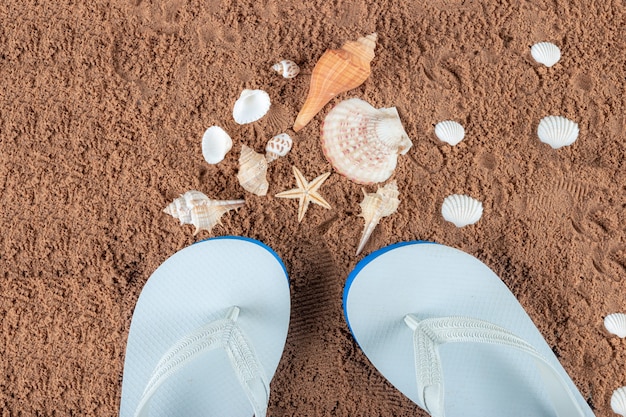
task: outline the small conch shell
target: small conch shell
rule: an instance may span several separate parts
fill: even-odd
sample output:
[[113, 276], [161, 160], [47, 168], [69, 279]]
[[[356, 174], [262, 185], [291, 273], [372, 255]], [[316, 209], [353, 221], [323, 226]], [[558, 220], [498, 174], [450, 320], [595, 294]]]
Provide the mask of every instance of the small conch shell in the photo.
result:
[[606, 316], [604, 320], [604, 324], [606, 329], [612, 334], [616, 335], [621, 338], [626, 338], [626, 314], [622, 313], [614, 313]]
[[626, 386], [622, 386], [614, 391], [611, 397], [610, 404], [613, 411], [614, 412], [624, 417], [626, 417]]
[[539, 63], [543, 64], [547, 67], [551, 67], [559, 61], [561, 57], [561, 52], [559, 48], [555, 44], [548, 42], [539, 42], [541, 43], [534, 44], [531, 48], [531, 54], [534, 59]]
[[247, 191], [260, 196], [266, 195], [269, 187], [269, 184], [266, 177], [267, 175], [268, 163], [264, 155], [256, 152], [248, 146], [244, 145], [243, 144], [239, 161], [239, 170], [237, 177], [241, 186]]
[[281, 61], [273, 65], [272, 68], [275, 71], [279, 73], [285, 78], [291, 79], [297, 76], [300, 71], [298, 65], [294, 62], [290, 60], [281, 60]]
[[284, 156], [291, 150], [293, 142], [292, 138], [286, 133], [282, 133], [271, 138], [267, 143], [265, 149], [267, 162], [269, 163], [280, 157]]
[[578, 124], [562, 116], [546, 116], [539, 123], [537, 133], [540, 141], [549, 145], [554, 149], [556, 149], [573, 144], [577, 139], [579, 132]]
[[395, 108], [388, 108], [376, 109], [364, 100], [354, 98], [341, 102], [331, 110], [324, 120], [321, 131], [321, 141], [324, 154], [335, 170], [349, 179], [360, 184], [371, 184], [386, 181], [392, 174], [396, 167], [398, 155], [405, 155], [412, 146], [412, 142], [405, 131]]
[[454, 146], [463, 140], [465, 136], [465, 131], [462, 125], [455, 121], [448, 120], [437, 123], [435, 127], [435, 133], [438, 138], [442, 141]]
[[239, 124], [244, 124], [251, 123], [260, 119], [267, 113], [271, 105], [270, 97], [264, 90], [254, 90], [244, 89], [235, 103], [233, 110], [233, 119]]
[[363, 200], [360, 204], [362, 212], [359, 215], [365, 219], [364, 231], [360, 240], [356, 253], [357, 255], [361, 252], [376, 226], [382, 218], [390, 215], [397, 211], [400, 201], [398, 198], [399, 194], [396, 181], [391, 181], [383, 187], [379, 187], [376, 193], [367, 193], [363, 191], [365, 196]]
[[347, 42], [339, 50], [327, 50], [320, 58], [313, 69], [307, 98], [294, 123], [293, 130], [297, 132], [305, 126], [332, 98], [341, 93], [355, 88], [362, 84], [370, 75], [370, 63], [374, 57], [375, 43], [377, 39], [377, 34], [373, 33], [354, 41]]
[[454, 194], [445, 198], [443, 202], [441, 211], [445, 220], [454, 223], [456, 227], [462, 227], [476, 223], [481, 218], [483, 211], [483, 207], [482, 202], [466, 195]]
[[222, 161], [227, 153], [229, 152], [232, 147], [232, 140], [228, 134], [219, 126], [212, 126], [205, 131], [202, 140], [202, 153], [205, 160], [210, 164], [216, 164]]
[[200, 191], [192, 190], [187, 192], [175, 199], [162, 211], [180, 220], [180, 224], [191, 224], [195, 226], [194, 236], [201, 230], [205, 230], [210, 232], [215, 225], [221, 224], [220, 219], [223, 214], [231, 210], [241, 207], [245, 204], [245, 200], [212, 200]]

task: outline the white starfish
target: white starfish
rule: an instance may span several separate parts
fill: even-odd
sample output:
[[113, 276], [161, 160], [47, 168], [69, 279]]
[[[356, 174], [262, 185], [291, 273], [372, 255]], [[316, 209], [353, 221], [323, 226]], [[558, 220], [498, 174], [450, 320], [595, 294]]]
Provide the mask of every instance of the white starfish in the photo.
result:
[[276, 197], [283, 198], [299, 198], [298, 221], [300, 222], [303, 218], [308, 208], [309, 203], [313, 202], [326, 208], [331, 209], [330, 205], [317, 191], [330, 174], [330, 171], [317, 177], [310, 182], [309, 183], [302, 173], [293, 165], [293, 170], [297, 184], [297, 188], [282, 192], [275, 195]]

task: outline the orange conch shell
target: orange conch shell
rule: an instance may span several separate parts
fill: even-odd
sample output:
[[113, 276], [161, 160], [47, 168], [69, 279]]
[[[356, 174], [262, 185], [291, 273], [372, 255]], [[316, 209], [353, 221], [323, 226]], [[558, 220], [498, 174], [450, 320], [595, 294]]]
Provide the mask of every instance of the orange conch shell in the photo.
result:
[[293, 130], [297, 132], [303, 128], [332, 98], [341, 93], [356, 88], [366, 80], [370, 74], [370, 62], [375, 56], [374, 51], [377, 34], [373, 33], [354, 41], [347, 42], [339, 49], [326, 51], [321, 57], [314, 68], [311, 77], [310, 87], [307, 98], [294, 123]]

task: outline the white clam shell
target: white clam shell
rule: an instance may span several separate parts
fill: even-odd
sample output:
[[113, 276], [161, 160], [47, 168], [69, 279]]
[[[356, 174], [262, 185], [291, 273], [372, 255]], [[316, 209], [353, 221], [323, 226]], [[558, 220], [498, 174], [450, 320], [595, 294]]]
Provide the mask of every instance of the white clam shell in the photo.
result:
[[481, 218], [483, 211], [483, 203], [467, 195], [455, 194], [445, 198], [443, 202], [441, 211], [445, 220], [453, 223], [459, 228], [476, 223]]
[[202, 139], [202, 153], [205, 160], [210, 164], [216, 164], [222, 161], [227, 153], [229, 152], [233, 144], [231, 137], [219, 126], [210, 126], [204, 133]]
[[265, 148], [267, 161], [271, 162], [280, 157], [284, 156], [291, 150], [293, 142], [292, 138], [286, 133], [282, 133], [271, 138], [267, 143]]
[[281, 74], [285, 78], [290, 79], [296, 77], [300, 71], [299, 66], [294, 62], [290, 60], [281, 60], [281, 61], [273, 65], [272, 69]]
[[546, 116], [539, 122], [537, 133], [540, 141], [549, 145], [555, 149], [570, 145], [575, 142], [578, 136], [579, 132], [578, 124], [562, 116]]
[[244, 124], [251, 123], [263, 117], [269, 110], [271, 103], [269, 95], [264, 90], [254, 90], [244, 89], [235, 103], [233, 110], [233, 119], [239, 124]]
[[554, 65], [560, 60], [561, 56], [561, 52], [558, 46], [552, 43], [548, 42], [539, 42], [541, 43], [534, 44], [531, 48], [531, 55], [537, 62], [542, 64], [548, 67], [552, 67]]
[[610, 404], [613, 411], [614, 412], [624, 417], [626, 417], [626, 386], [622, 386], [614, 391], [611, 397]]
[[616, 335], [621, 338], [626, 338], [626, 314], [622, 313], [614, 313], [606, 316], [604, 320], [604, 325], [607, 330], [612, 334]]
[[438, 138], [442, 141], [447, 143], [453, 146], [457, 145], [460, 141], [464, 139], [465, 135], [465, 131], [463, 126], [459, 123], [451, 120], [448, 120], [437, 123], [435, 127], [435, 133]]

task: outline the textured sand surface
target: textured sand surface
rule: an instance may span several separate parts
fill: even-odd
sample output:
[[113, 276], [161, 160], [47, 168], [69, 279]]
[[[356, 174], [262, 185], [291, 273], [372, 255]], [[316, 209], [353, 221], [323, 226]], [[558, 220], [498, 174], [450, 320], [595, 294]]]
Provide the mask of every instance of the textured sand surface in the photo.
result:
[[[346, 277], [361, 257], [388, 244], [411, 239], [432, 240], [468, 251], [491, 267], [517, 296], [598, 416], [610, 416], [611, 391], [626, 383], [626, 341], [608, 335], [601, 322], [605, 314], [626, 310], [626, 174], [625, 155], [626, 1], [470, 0], [379, 0], [288, 2], [277, 1], [177, 0], [71, 1], [3, 0], [0, 5], [0, 357], [0, 408], [3, 416], [118, 414], [125, 344], [135, 302], [148, 276], [173, 252], [212, 235], [241, 235], [259, 239], [273, 247], [285, 262], [292, 281], [292, 317], [286, 349], [274, 379], [269, 414], [273, 416], [427, 416], [380, 376], [355, 344], [342, 317], [341, 295]], [[321, 152], [319, 125], [335, 103], [357, 96], [377, 107], [397, 107], [414, 147], [399, 159], [396, 175], [401, 202], [397, 213], [381, 221], [361, 255], [354, 256], [364, 221], [359, 217], [362, 188], [334, 172], [319, 190], [333, 210], [311, 205], [302, 223], [297, 222], [297, 202], [272, 196], [295, 186], [291, 165], [295, 165], [310, 179], [332, 169]], [[361, 87], [335, 98], [297, 135], [289, 130], [306, 96], [311, 70], [322, 53], [373, 31], [380, 35], [370, 77]], [[192, 188], [218, 199], [246, 198], [246, 206], [223, 217], [223, 225], [197, 235], [161, 211], [170, 201]], [[238, 157], [243, 143], [261, 152], [267, 139], [284, 130], [295, 138], [292, 152], [269, 166], [270, 193], [262, 198], [245, 192], [237, 182]], [[563, 115], [579, 123], [581, 136], [572, 146], [555, 151], [537, 140], [538, 120], [550, 114]], [[484, 202], [484, 216], [477, 224], [459, 230], [441, 218], [440, 205], [452, 193], [466, 193]], [[271, 114], [250, 125], [238, 126], [231, 117], [233, 104], [243, 88], [263, 88], [273, 99]], [[234, 147], [223, 162], [212, 167], [203, 160], [200, 147], [202, 132], [211, 125], [220, 125], [233, 137]], [[467, 138], [453, 148], [433, 136], [435, 122], [454, 118], [465, 126]], [[551, 69], [539, 65], [530, 56], [531, 44], [551, 40], [562, 48], [563, 59]], [[303, 71], [290, 81], [270, 70], [282, 57], [296, 61]]]

